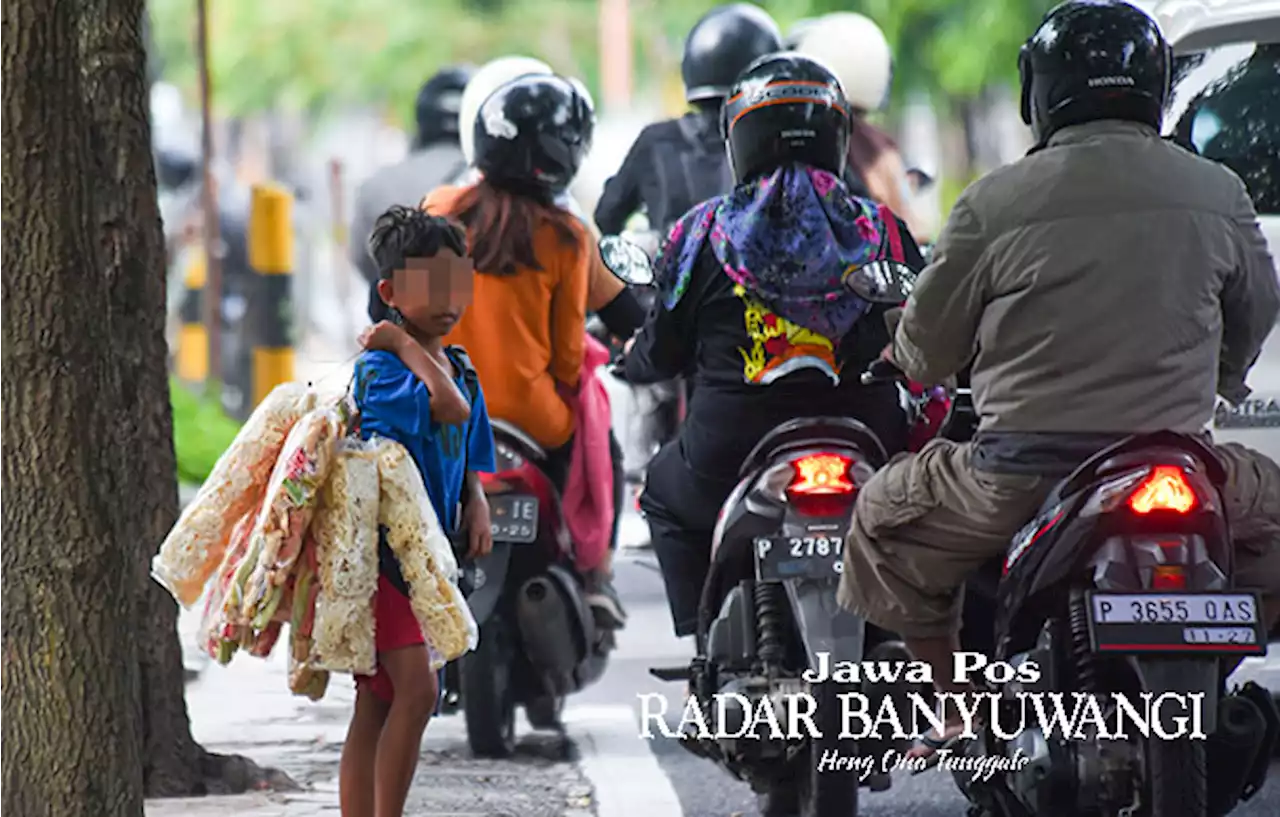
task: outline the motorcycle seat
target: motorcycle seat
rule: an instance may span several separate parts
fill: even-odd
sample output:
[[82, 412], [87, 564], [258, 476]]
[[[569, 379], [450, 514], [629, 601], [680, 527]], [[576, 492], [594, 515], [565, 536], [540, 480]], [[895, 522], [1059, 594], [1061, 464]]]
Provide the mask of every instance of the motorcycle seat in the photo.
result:
[[534, 439], [517, 427], [508, 422], [495, 418], [491, 418], [490, 423], [495, 436], [506, 437], [506, 441], [521, 449], [521, 454], [527, 459], [541, 461], [546, 459], [546, 451]]
[[888, 457], [883, 445], [875, 433], [863, 423], [847, 417], [803, 417], [790, 420], [777, 426], [760, 440], [744, 460], [740, 470], [740, 476], [744, 477], [760, 468], [774, 455], [785, 450], [831, 446], [846, 448], [852, 447], [862, 452], [869, 464], [877, 469], [885, 463]]
[[1088, 483], [1102, 476], [1120, 471], [1143, 466], [1164, 464], [1181, 466], [1189, 470], [1204, 473], [1213, 485], [1221, 487], [1226, 479], [1225, 469], [1210, 444], [1197, 435], [1165, 431], [1131, 436], [1099, 452], [1082, 464], [1064, 480], [1060, 495], [1065, 496], [1081, 491]]

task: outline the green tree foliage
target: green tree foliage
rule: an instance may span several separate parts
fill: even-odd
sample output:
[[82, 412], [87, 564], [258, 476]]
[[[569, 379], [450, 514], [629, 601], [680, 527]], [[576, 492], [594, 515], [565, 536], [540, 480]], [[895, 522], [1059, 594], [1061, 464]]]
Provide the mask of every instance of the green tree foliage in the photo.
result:
[[[578, 76], [597, 92], [599, 0], [434, 0], [409, 4], [399, 0], [279, 0], [218, 0], [209, 4], [212, 67], [216, 109], [223, 115], [241, 115], [277, 106], [316, 111], [336, 102], [386, 104], [391, 115], [403, 121], [418, 87], [434, 70], [454, 62], [479, 62], [508, 53], [530, 54], [546, 60], [558, 70]], [[974, 97], [989, 83], [1016, 77], [1016, 50], [1054, 0], [760, 0], [785, 28], [802, 18], [843, 10], [858, 10], [879, 21], [895, 50], [896, 94], [922, 88], [957, 101]], [[677, 67], [682, 39], [698, 17], [719, 3], [714, 0], [631, 0], [638, 81], [656, 81]], [[193, 93], [196, 86], [193, 40], [195, 28], [193, 0], [151, 0], [155, 45], [167, 79]]]
[[1060, 0], [862, 0], [853, 4], [846, 0], [815, 0], [812, 4], [816, 13], [851, 10], [860, 11], [878, 22], [884, 30], [895, 54], [895, 94], [921, 89], [957, 101], [975, 98], [989, 84], [1016, 79], [1016, 56], [1019, 48], [1048, 10]]

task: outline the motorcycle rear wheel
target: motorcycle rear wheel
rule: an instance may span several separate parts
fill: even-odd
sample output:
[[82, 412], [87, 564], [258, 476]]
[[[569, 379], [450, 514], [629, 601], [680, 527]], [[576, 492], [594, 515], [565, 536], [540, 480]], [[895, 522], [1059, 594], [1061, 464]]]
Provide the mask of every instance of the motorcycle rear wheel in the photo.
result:
[[[799, 817], [856, 817], [858, 810], [859, 772], [854, 763], [858, 748], [855, 740], [839, 738], [842, 726], [840, 693], [854, 691], [852, 687], [831, 683], [821, 683], [810, 689], [816, 703], [814, 721], [822, 737], [811, 739], [807, 752], [798, 759], [799, 767], [797, 771]], [[841, 762], [837, 768], [818, 771], [824, 758], [838, 757]]]
[[512, 687], [510, 642], [502, 619], [495, 615], [482, 625], [478, 647], [464, 656], [461, 671], [462, 702], [469, 746], [475, 757], [499, 759], [509, 757], [515, 749], [515, 701]]
[[1152, 738], [1145, 742], [1149, 799], [1150, 807], [1147, 813], [1150, 817], [1208, 817], [1208, 780], [1204, 743], [1184, 738], [1169, 741]]

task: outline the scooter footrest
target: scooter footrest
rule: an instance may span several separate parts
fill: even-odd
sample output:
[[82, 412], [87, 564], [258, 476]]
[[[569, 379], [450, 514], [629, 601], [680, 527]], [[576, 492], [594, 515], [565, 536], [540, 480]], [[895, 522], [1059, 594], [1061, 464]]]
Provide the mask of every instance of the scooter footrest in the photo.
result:
[[691, 668], [688, 666], [682, 666], [678, 667], [658, 668], [650, 668], [649, 672], [654, 677], [665, 682], [688, 681], [692, 678]]

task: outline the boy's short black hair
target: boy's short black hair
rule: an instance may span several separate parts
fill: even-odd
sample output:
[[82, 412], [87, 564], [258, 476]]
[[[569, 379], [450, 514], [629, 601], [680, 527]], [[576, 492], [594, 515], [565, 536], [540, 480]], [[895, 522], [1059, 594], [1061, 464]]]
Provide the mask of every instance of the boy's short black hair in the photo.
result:
[[390, 279], [397, 269], [404, 269], [408, 258], [431, 258], [446, 248], [463, 257], [468, 256], [468, 251], [465, 231], [459, 224], [447, 218], [432, 215], [419, 208], [394, 205], [378, 218], [368, 240], [369, 252], [377, 267], [381, 279]]

